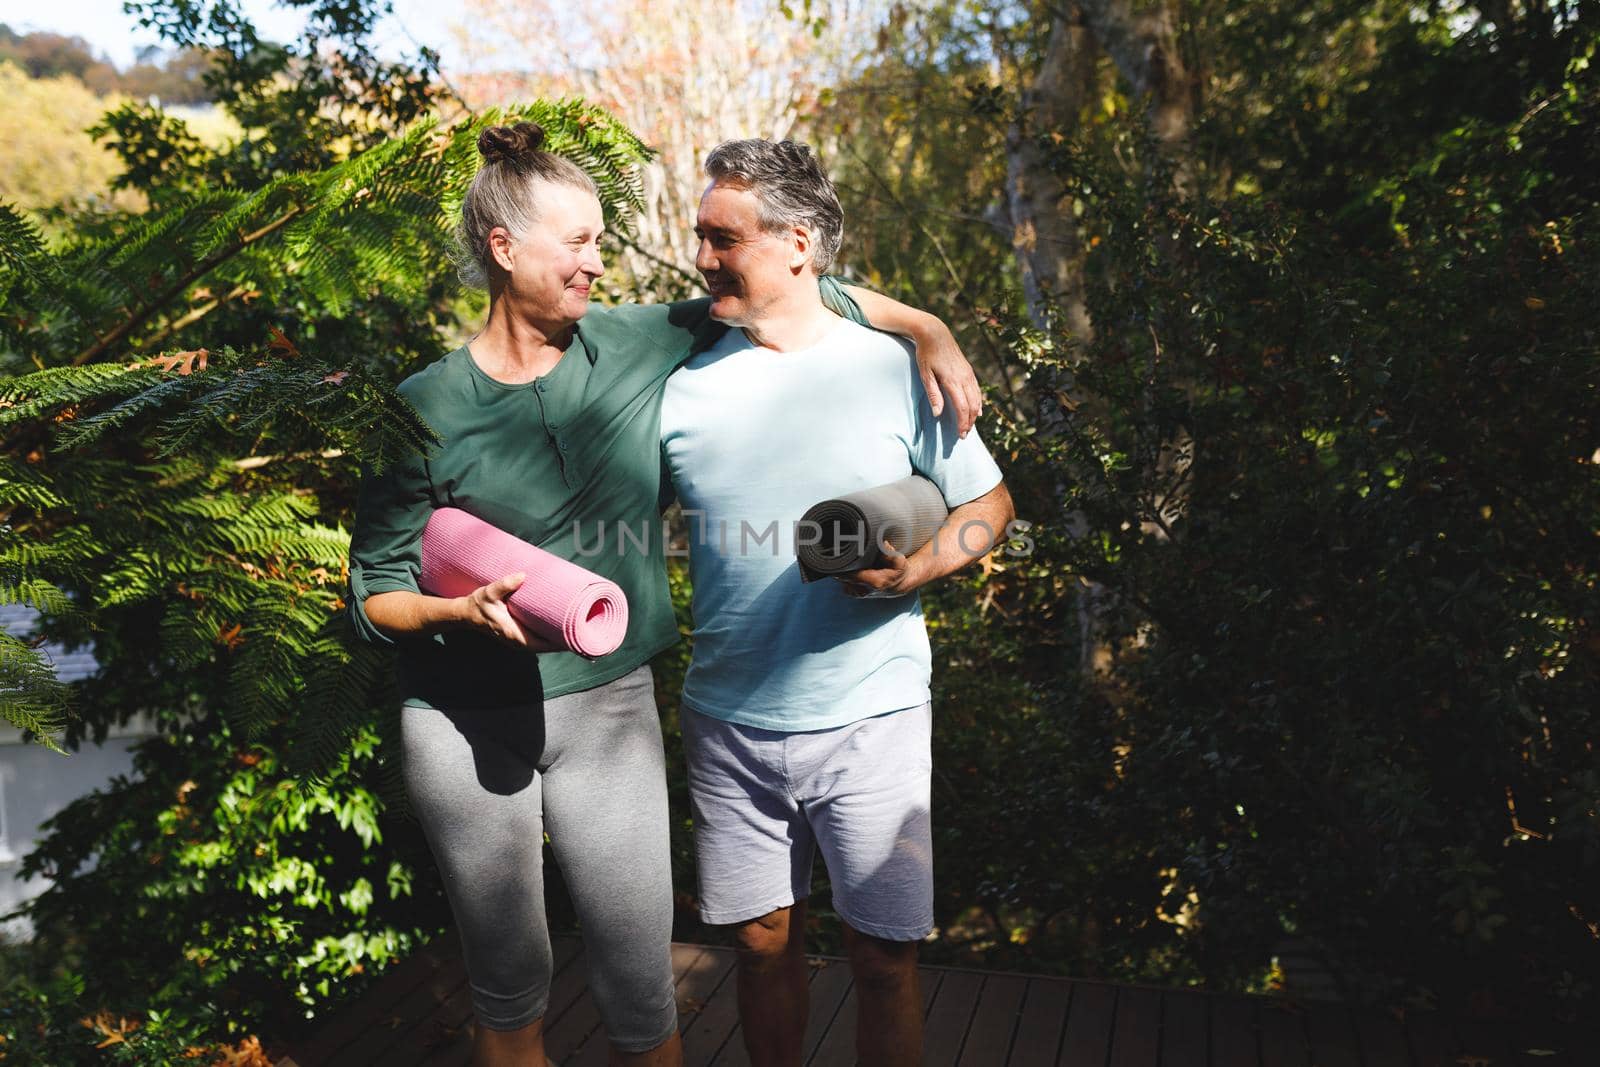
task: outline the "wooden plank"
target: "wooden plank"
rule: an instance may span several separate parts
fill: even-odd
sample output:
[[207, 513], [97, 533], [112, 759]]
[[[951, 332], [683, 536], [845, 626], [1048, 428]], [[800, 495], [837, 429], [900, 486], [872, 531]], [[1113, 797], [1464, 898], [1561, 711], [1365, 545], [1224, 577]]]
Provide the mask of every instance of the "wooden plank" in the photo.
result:
[[1075, 982], [1058, 1062], [1063, 1067], [1104, 1067], [1110, 1049], [1116, 998], [1115, 986]]
[[688, 1020], [683, 1030], [684, 1060], [686, 1064], [710, 1063], [730, 1039], [742, 1044], [742, 1038], [736, 1032], [739, 1023], [737, 997], [737, 972], [730, 959], [730, 965], [715, 988], [708, 994], [700, 1011]]
[[1069, 982], [1051, 979], [1036, 979], [1028, 982], [1009, 1061], [1010, 1067], [1052, 1067], [1056, 1061], [1067, 1016], [1072, 987]]
[[1160, 993], [1150, 990], [1123, 988], [1118, 990], [1113, 1029], [1113, 1036], [1108, 1064], [1112, 1067], [1158, 1067], [1161, 1032], [1162, 1001]]
[[[611, 1047], [603, 1026], [597, 1026], [576, 1050], [560, 1061], [563, 1067], [604, 1067], [609, 1063]], [[547, 1056], [550, 1055], [547, 1046]]]
[[1007, 1063], [1028, 983], [1026, 979], [1011, 975], [991, 975], [985, 980], [958, 1062], [959, 1067], [984, 1067]]
[[335, 1054], [358, 1038], [384, 1015], [385, 1011], [429, 978], [453, 956], [459, 956], [459, 943], [455, 930], [449, 930], [401, 961], [388, 968], [371, 989], [336, 1013], [301, 1046], [294, 1049], [295, 1060], [304, 1067], [318, 1067], [335, 1062]]
[[[824, 1032], [823, 1036], [808, 1060], [804, 1061], [816, 1067], [834, 1067], [856, 1063], [856, 1032], [859, 1015], [854, 982], [840, 1005], [838, 1011]], [[807, 1024], [814, 1023], [816, 1019], [810, 1019]]]
[[472, 1059], [472, 1043], [473, 1025], [469, 1024], [465, 1031], [465, 1040], [440, 1053], [434, 1055], [424, 1061], [427, 1067], [470, 1067]]
[[[469, 1059], [474, 1023], [470, 986], [464, 981], [434, 1012], [423, 1029], [384, 1052], [384, 1067], [417, 1067], [464, 1063]], [[578, 937], [567, 935], [552, 938], [552, 973], [556, 976], [575, 961], [582, 947]]]
[[1207, 1067], [1209, 999], [1199, 994], [1168, 991], [1162, 994], [1162, 1024], [1160, 1061], [1161, 1067]]
[[352, 1067], [387, 1062], [387, 1050], [402, 1046], [413, 1032], [418, 1030], [466, 979], [465, 969], [460, 957], [456, 956], [369, 1024], [368, 1028], [354, 1041], [342, 1048], [329, 1063]]
[[1459, 1060], [1468, 1067], [1507, 1067], [1514, 1062], [1507, 1026], [1501, 1023], [1469, 1021], [1459, 1023], [1457, 1029], [1462, 1049]]
[[1310, 1048], [1310, 1061], [1318, 1067], [1362, 1067], [1361, 1050], [1348, 1008], [1341, 1003], [1325, 1002], [1307, 1002], [1305, 1019]]
[[[741, 1029], [736, 1027], [725, 1044], [711, 1061], [708, 1067], [751, 1067], [748, 1051], [745, 1046]], [[823, 961], [813, 959], [813, 966], [808, 967], [808, 977], [814, 1004], [817, 975], [823, 968]], [[843, 961], [829, 961], [844, 966]], [[686, 1059], [685, 1064], [693, 1062]]]
[[1311, 1067], [1303, 1009], [1293, 1002], [1276, 1001], [1262, 1004], [1259, 1011], [1261, 1062], [1263, 1067]]
[[921, 991], [923, 1016], [926, 1022], [946, 970], [924, 967], [918, 967], [919, 984]]
[[458, 1048], [469, 1051], [474, 1022], [469, 985], [464, 981], [435, 1011], [429, 1018], [381, 1054], [384, 1067], [418, 1067], [423, 1064], [432, 1065], [455, 1057]]
[[674, 971], [678, 978], [675, 988], [675, 994], [680, 1022], [680, 1031], [686, 1029], [693, 1019], [704, 1007], [723, 980], [733, 970], [736, 956], [730, 951], [705, 948], [680, 964], [680, 949], [689, 946], [674, 946]]
[[[752, 1067], [748, 1052], [744, 1044], [742, 1032], [736, 1028], [729, 1040], [707, 1067]], [[690, 1062], [686, 1060], [686, 1067]]]
[[1254, 1000], [1239, 998], [1218, 998], [1212, 1000], [1209, 1031], [1211, 1052], [1211, 1067], [1261, 1067], [1258, 1023], [1258, 1005]]
[[978, 1001], [982, 985], [982, 976], [974, 972], [947, 971], [939, 985], [937, 995], [931, 1004], [924, 1032], [924, 1067], [948, 1066], [955, 1064]]
[[852, 985], [849, 964], [841, 960], [827, 962], [817, 969], [810, 983], [810, 1009], [802, 1044], [801, 1063], [807, 1063], [833, 1024]]
[[1412, 1060], [1407, 1045], [1404, 1027], [1400, 1021], [1390, 1014], [1368, 1009], [1359, 1009], [1351, 1013], [1361, 1050], [1365, 1067], [1412, 1067]]
[[1456, 1061], [1460, 1054], [1460, 1046], [1452, 1026], [1436, 1012], [1409, 1016], [1406, 1022], [1406, 1032], [1416, 1067], [1461, 1067]]
[[587, 990], [588, 980], [587, 958], [580, 949], [568, 964], [554, 974], [546, 1012], [544, 1019], [547, 1032], [555, 1024], [574, 1006]]
[[546, 1057], [559, 1063], [578, 1052], [589, 1038], [601, 1029], [599, 1013], [589, 990], [588, 960], [580, 945], [579, 953], [554, 977], [544, 1023]]
[[1600, 1029], [1563, 1024], [1516, 1025], [1510, 1028], [1516, 1064], [1543, 1067], [1593, 1067], [1600, 1059]]
[[586, 986], [552, 1026], [547, 1022], [545, 1033], [546, 1056], [559, 1063], [574, 1055], [594, 1033], [600, 1030], [601, 1022], [597, 1007], [588, 988]]

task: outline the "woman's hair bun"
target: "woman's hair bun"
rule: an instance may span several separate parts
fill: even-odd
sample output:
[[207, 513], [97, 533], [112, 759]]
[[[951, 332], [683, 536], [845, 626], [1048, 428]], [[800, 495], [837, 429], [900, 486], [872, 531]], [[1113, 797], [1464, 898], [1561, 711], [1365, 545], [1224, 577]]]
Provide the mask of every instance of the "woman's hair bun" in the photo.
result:
[[496, 126], [487, 128], [480, 134], [477, 142], [479, 150], [486, 164], [507, 161], [515, 162], [525, 160], [539, 152], [545, 138], [544, 130], [536, 123], [524, 121], [511, 126]]

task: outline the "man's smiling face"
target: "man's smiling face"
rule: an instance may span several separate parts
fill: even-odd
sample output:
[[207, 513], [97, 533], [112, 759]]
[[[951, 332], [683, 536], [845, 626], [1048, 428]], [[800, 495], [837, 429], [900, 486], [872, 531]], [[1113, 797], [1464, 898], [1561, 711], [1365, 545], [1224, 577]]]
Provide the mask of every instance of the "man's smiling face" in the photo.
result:
[[700, 242], [695, 265], [704, 277], [713, 301], [710, 311], [712, 318], [736, 326], [756, 325], [766, 311], [785, 297], [793, 287], [797, 276], [796, 261], [804, 264], [795, 239], [771, 232], [762, 225], [759, 199], [750, 189], [735, 185], [712, 183], [701, 199], [695, 231]]

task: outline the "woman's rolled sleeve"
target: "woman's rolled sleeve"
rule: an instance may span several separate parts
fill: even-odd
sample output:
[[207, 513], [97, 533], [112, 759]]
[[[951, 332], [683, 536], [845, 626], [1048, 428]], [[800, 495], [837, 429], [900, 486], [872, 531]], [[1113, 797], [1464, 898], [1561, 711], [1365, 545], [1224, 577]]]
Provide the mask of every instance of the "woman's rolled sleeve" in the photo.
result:
[[819, 278], [819, 293], [823, 303], [831, 311], [840, 316], [863, 326], [871, 327], [860, 307], [844, 288], [845, 282], [836, 276], [824, 275]]
[[352, 623], [361, 638], [378, 645], [394, 645], [393, 640], [376, 628], [366, 613], [365, 600], [375, 594], [393, 591], [420, 592], [421, 534], [433, 507], [425, 461], [417, 455], [393, 463], [380, 474], [367, 472], [362, 479], [350, 551], [348, 604]]

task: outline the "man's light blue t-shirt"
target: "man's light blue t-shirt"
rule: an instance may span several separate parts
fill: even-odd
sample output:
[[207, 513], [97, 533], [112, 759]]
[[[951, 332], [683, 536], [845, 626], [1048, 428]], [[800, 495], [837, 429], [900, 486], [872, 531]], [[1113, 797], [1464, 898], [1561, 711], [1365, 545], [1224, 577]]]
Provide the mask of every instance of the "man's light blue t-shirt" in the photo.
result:
[[936, 420], [924, 395], [909, 344], [842, 319], [813, 348], [785, 353], [755, 346], [736, 328], [673, 374], [667, 384], [661, 418], [662, 453], [688, 521], [694, 621], [693, 658], [684, 684], [683, 703], [703, 714], [755, 727], [792, 732], [831, 728], [928, 701], [931, 655], [918, 597], [852, 599], [837, 581], [802, 582], [795, 556], [796, 525], [811, 504], [920, 473], [938, 485], [951, 509], [983, 495], [1000, 483], [1002, 475], [975, 432], [961, 440], [951, 411]]

